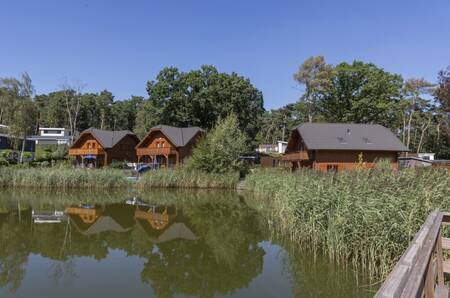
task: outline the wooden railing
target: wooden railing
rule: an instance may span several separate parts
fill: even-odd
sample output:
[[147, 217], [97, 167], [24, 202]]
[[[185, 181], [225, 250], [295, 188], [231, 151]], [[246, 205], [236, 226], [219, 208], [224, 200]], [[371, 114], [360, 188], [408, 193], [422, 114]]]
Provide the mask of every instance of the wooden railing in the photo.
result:
[[282, 160], [285, 161], [293, 161], [304, 160], [308, 160], [309, 158], [309, 156], [308, 151], [299, 151], [295, 152], [286, 153], [282, 156]]
[[443, 250], [450, 250], [450, 238], [441, 237], [441, 229], [442, 225], [450, 225], [450, 213], [440, 212], [436, 209], [428, 217], [423, 225], [410, 244], [407, 250], [402, 256], [377, 293], [375, 297], [379, 298], [396, 297], [423, 297], [427, 298], [436, 297], [449, 297], [448, 287], [445, 284], [444, 273], [450, 273], [450, 262], [444, 259]]
[[69, 149], [69, 155], [97, 155], [104, 154], [104, 150], [101, 148], [80, 149], [79, 149]]
[[176, 150], [175, 150], [171, 148], [137, 148], [136, 154], [139, 156], [142, 156], [146, 155], [150, 156], [155, 155], [163, 155], [176, 154]]

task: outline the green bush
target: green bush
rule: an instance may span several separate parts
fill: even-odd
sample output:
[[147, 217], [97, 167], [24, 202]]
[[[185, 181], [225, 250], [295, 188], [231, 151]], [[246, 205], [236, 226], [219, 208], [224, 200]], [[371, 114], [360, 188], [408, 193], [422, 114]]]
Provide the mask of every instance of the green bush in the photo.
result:
[[219, 121], [212, 131], [208, 134], [206, 138], [202, 140], [194, 150], [192, 157], [189, 161], [189, 167], [198, 170], [210, 173], [218, 173], [237, 172], [243, 169], [243, 163], [239, 160], [239, 156], [243, 153], [247, 151], [247, 140], [245, 136], [240, 130], [238, 125], [239, 123], [235, 115], [231, 115], [228, 117]]
[[369, 170], [364, 170], [351, 172], [323, 173], [307, 169], [292, 173], [280, 170], [258, 170], [247, 176], [245, 188], [253, 190], [261, 202], [263, 207], [274, 221], [277, 232], [287, 235], [302, 246], [321, 250], [335, 260], [342, 263], [350, 263], [359, 267], [373, 277], [384, 277], [391, 270], [398, 259], [403, 253], [429, 213], [436, 208], [450, 211], [450, 177], [448, 172], [432, 169], [413, 169], [394, 171], [382, 167]]

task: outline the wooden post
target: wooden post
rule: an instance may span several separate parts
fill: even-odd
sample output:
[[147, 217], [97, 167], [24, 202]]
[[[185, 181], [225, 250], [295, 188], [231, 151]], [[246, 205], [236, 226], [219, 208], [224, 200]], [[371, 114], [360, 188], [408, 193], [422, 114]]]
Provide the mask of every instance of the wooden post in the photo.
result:
[[179, 160], [179, 154], [176, 150], [176, 167], [178, 167], [180, 161]]
[[439, 232], [439, 236], [437, 240], [436, 249], [436, 256], [437, 270], [438, 284], [439, 286], [443, 286], [444, 284], [444, 280], [443, 261], [443, 255], [442, 242], [442, 238]]

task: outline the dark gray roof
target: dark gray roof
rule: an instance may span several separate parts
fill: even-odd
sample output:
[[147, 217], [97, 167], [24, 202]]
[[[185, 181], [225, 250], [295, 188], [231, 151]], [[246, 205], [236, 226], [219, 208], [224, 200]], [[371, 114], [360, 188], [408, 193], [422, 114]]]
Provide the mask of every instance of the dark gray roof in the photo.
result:
[[114, 131], [102, 130], [94, 128], [90, 128], [82, 132], [85, 133], [91, 133], [101, 144], [104, 148], [111, 148], [113, 147], [121, 140], [127, 135], [132, 135], [136, 137], [137, 138], [135, 134], [128, 130]]
[[395, 135], [390, 130], [385, 127], [380, 125], [362, 124], [346, 124], [324, 123], [307, 123], [296, 127], [302, 138], [308, 150], [358, 150], [397, 151], [409, 151]]
[[182, 147], [189, 143], [189, 142], [198, 132], [203, 131], [201, 128], [197, 127], [181, 127], [183, 128], [164, 125], [159, 125], [154, 127], [150, 130], [161, 130], [161, 131], [164, 135], [168, 137], [173, 144], [178, 147]]

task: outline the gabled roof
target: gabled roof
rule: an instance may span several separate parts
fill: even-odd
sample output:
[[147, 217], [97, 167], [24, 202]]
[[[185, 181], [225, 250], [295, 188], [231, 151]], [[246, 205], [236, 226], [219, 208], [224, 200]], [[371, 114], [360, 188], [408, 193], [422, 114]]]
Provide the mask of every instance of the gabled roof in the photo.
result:
[[96, 129], [91, 127], [91, 128], [84, 130], [80, 136], [86, 133], [91, 133], [98, 142], [105, 148], [111, 148], [113, 147], [125, 137], [125, 136], [130, 135], [134, 136], [135, 138], [139, 140], [137, 136], [135, 134], [128, 130], [113, 131]]
[[368, 151], [372, 150], [381, 151], [409, 151], [395, 135], [390, 130], [385, 127], [380, 125], [364, 124], [347, 124], [325, 123], [306, 123], [296, 127], [308, 150], [364, 150]]
[[203, 132], [205, 131], [198, 127], [177, 127], [165, 125], [159, 125], [151, 128], [150, 132], [147, 135], [141, 142], [138, 146], [154, 131], [160, 131], [172, 142], [174, 146], [178, 147], [182, 147], [188, 144], [195, 136], [199, 132]]

